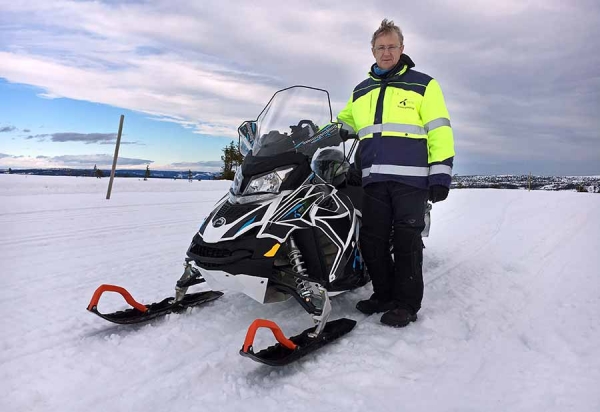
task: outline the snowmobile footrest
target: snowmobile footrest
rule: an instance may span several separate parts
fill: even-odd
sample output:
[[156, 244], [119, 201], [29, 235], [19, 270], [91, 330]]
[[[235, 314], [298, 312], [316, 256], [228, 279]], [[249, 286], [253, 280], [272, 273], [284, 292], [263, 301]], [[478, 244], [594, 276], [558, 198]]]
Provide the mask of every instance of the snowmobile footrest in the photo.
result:
[[[291, 363], [308, 354], [317, 350], [329, 343], [351, 331], [356, 324], [356, 321], [346, 318], [342, 318], [333, 321], [327, 322], [320, 335], [313, 337], [309, 336], [315, 331], [316, 327], [310, 328], [298, 335], [287, 339], [275, 323], [267, 320], [258, 319], [249, 327], [244, 345], [240, 351], [240, 354], [253, 360], [262, 363], [272, 366], [282, 366]], [[271, 346], [256, 353], [253, 350], [252, 345], [256, 330], [261, 327], [266, 327], [272, 330], [278, 342], [276, 345]]]
[[[87, 308], [87, 310], [99, 316], [108, 321], [119, 324], [132, 324], [144, 322], [174, 312], [180, 312], [190, 307], [197, 306], [219, 298], [224, 293], [217, 291], [209, 291], [187, 294], [177, 303], [173, 297], [166, 298], [160, 302], [144, 305], [134, 300], [132, 296], [123, 288], [115, 285], [101, 285], [95, 292]], [[133, 308], [106, 314], [99, 312], [97, 308], [98, 303], [101, 296], [105, 291], [120, 293]]]

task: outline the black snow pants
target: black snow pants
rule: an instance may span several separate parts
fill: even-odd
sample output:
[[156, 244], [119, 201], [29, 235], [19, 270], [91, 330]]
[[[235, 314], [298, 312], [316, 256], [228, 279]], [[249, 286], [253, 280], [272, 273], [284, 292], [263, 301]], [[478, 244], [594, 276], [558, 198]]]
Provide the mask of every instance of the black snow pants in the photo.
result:
[[[415, 313], [420, 309], [423, 296], [423, 276], [422, 272], [423, 248], [421, 233], [425, 226], [424, 217], [428, 191], [393, 181], [369, 183], [364, 189], [362, 216], [362, 226], [360, 230], [360, 245], [363, 257], [372, 280], [375, 298], [381, 301], [395, 301], [399, 306]], [[392, 260], [390, 250], [390, 238], [393, 226], [393, 246], [394, 260]]]

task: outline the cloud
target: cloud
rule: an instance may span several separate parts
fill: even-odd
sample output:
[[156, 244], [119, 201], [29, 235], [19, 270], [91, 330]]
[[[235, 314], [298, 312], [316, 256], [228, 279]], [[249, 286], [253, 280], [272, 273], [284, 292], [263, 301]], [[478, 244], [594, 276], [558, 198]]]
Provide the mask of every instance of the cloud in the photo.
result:
[[[589, 0], [572, 1], [546, 0], [491, 2], [485, 0], [421, 1], [399, 11], [390, 11], [388, 0], [374, 0], [366, 10], [362, 1], [300, 2], [282, 7], [274, 0], [266, 0], [259, 5], [218, 1], [158, 0], [151, 2], [91, 2], [25, 0], [4, 4], [0, 24], [0, 76], [10, 81], [38, 86], [46, 98], [64, 97], [113, 105], [149, 114], [153, 119], [177, 123], [201, 135], [235, 137], [239, 121], [255, 117], [274, 91], [293, 84], [306, 84], [330, 90], [334, 112], [340, 110], [356, 84], [364, 79], [373, 59], [369, 49], [370, 37], [383, 17], [391, 18], [404, 30], [406, 51], [417, 64], [416, 68], [439, 79], [451, 114], [457, 149], [456, 168], [461, 174], [463, 165], [502, 163], [516, 158], [525, 172], [529, 160], [552, 162], [563, 169], [564, 152], [572, 155], [571, 166], [576, 169], [579, 163], [600, 164], [600, 135], [600, 73], [596, 39], [600, 37], [600, 2]], [[241, 15], [243, 24], [230, 24]], [[479, 168], [472, 173], [485, 172], [485, 166]]]
[[[25, 138], [28, 139], [38, 139], [38, 141], [45, 141], [48, 136], [52, 142], [64, 143], [67, 142], [81, 142], [87, 144], [115, 144], [117, 136], [117, 133], [80, 133], [65, 132], [61, 133], [45, 134], [30, 135]], [[125, 141], [121, 140], [121, 145], [146, 145], [135, 141]]]
[[190, 169], [196, 171], [200, 171], [213, 172], [222, 170], [223, 162], [221, 161], [198, 161], [196, 162], [178, 162], [167, 165], [164, 168], [171, 170], [186, 170]]
[[16, 130], [16, 127], [12, 126], [3, 126], [5, 127], [0, 127], [0, 133], [8, 132], [12, 132], [12, 131]]
[[89, 133], [85, 134], [79, 133], [55, 133], [51, 135], [51, 140], [54, 142], [83, 142], [87, 144], [96, 143], [101, 143], [109, 141], [115, 141], [117, 136], [116, 133]]
[[26, 140], [37, 139], [39, 140], [37, 141], [44, 141], [46, 137], [51, 136], [50, 134], [38, 134], [36, 135], [30, 135], [25, 138]]
[[29, 130], [31, 129], [23, 129], [23, 132], [28, 133], [32, 132]]
[[178, 168], [192, 168], [215, 167], [222, 167], [223, 163], [222, 161], [200, 161], [196, 162], [182, 162], [172, 163], [172, 165]]
[[[51, 160], [69, 166], [97, 164], [99, 166], [112, 166], [113, 156], [105, 154], [97, 154], [93, 155], [65, 155], [52, 157]], [[152, 164], [152, 160], [129, 158], [119, 157], [118, 162], [118, 166], [137, 166], [141, 165]]]
[[[108, 154], [61, 155], [57, 156], [51, 156], [39, 155], [34, 157], [26, 156], [17, 156], [8, 154], [0, 153], [0, 168], [6, 168], [10, 167], [17, 168], [87, 168], [96, 165], [99, 167], [112, 168], [113, 156]], [[153, 160], [137, 158], [119, 157], [117, 167], [121, 169], [134, 168], [139, 168], [148, 164], [154, 164]]]
[[12, 155], [10, 154], [0, 153], [0, 159], [21, 159], [25, 157], [22, 155]]
[[[120, 145], [134, 145], [147, 146], [145, 145], [147, 144], [136, 141], [127, 141], [121, 140]], [[108, 141], [104, 142], [100, 142], [99, 144], [106, 145], [115, 145], [116, 141]]]

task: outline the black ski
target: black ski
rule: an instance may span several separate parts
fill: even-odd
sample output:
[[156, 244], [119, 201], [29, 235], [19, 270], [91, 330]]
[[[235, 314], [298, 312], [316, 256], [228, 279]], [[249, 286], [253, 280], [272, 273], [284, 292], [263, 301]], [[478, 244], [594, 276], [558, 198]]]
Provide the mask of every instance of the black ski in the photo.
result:
[[[356, 324], [356, 321], [346, 318], [342, 318], [333, 321], [327, 322], [321, 334], [316, 337], [311, 337], [310, 334], [315, 332], [316, 327], [310, 328], [298, 335], [287, 339], [283, 336], [279, 328], [274, 323], [270, 326], [262, 325], [255, 327], [251, 326], [248, 332], [245, 344], [240, 351], [240, 354], [253, 360], [271, 366], [282, 366], [293, 362], [308, 354], [317, 350], [351, 331]], [[264, 327], [262, 326], [271, 328], [279, 342], [275, 345], [271, 346], [256, 353], [255, 354], [251, 345], [257, 327]], [[275, 325], [276, 329], [271, 326]]]
[[[120, 287], [111, 285], [103, 285], [98, 288], [88, 306], [87, 310], [99, 316], [108, 321], [119, 324], [133, 324], [145, 322], [167, 314], [181, 312], [190, 307], [198, 306], [216, 299], [224, 294], [218, 291], [207, 291], [187, 294], [178, 302], [172, 297], [167, 298], [159, 302], [146, 305], [136, 302], [126, 290]], [[100, 313], [97, 308], [98, 301], [103, 292], [110, 291], [120, 293], [133, 308], [111, 313]]]

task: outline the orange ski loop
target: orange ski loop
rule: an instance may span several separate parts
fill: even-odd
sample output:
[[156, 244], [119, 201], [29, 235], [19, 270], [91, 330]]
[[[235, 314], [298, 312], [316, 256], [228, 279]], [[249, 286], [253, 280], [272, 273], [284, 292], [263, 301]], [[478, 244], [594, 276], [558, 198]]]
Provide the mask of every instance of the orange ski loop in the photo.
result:
[[148, 307], [136, 301], [127, 290], [122, 287], [114, 285], [103, 284], [95, 291], [91, 300], [87, 308], [90, 311], [94, 310], [97, 306], [101, 296], [105, 291], [120, 293], [118, 294], [122, 295], [126, 302], [133, 307], [141, 312], [146, 312]]
[[279, 326], [274, 322], [269, 320], [263, 319], [255, 319], [248, 329], [242, 350], [247, 354], [252, 346], [257, 330], [262, 327], [270, 329], [273, 333], [277, 341], [282, 345], [291, 350], [295, 350], [297, 346], [295, 343], [285, 337]]

